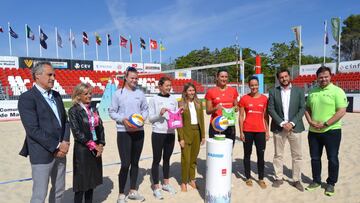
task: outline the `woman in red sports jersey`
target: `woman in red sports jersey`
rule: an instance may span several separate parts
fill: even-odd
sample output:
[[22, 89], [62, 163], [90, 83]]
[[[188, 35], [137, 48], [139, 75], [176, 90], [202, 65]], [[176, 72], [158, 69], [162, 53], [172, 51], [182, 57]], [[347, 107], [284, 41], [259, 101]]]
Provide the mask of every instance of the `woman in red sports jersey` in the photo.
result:
[[[211, 117], [209, 129], [209, 137], [212, 138], [215, 134], [219, 134], [212, 128], [211, 122], [216, 116], [223, 115], [223, 111], [228, 110], [233, 111], [233, 118], [235, 118], [234, 113], [238, 111], [237, 102], [238, 93], [236, 89], [227, 85], [228, 79], [228, 74], [227, 69], [220, 69], [217, 73], [216, 82], [216, 86], [208, 90], [205, 96], [206, 102], [206, 112], [209, 116], [211, 113]], [[235, 139], [235, 123], [234, 121], [232, 125], [231, 125], [222, 133], [225, 134], [226, 138], [232, 139], [234, 145]]]
[[250, 158], [252, 150], [252, 146], [255, 141], [257, 156], [258, 160], [257, 163], [259, 179], [258, 183], [261, 188], [265, 190], [266, 185], [263, 179], [264, 177], [264, 153], [266, 145], [266, 142], [269, 138], [268, 120], [267, 107], [267, 97], [263, 95], [258, 92], [259, 86], [259, 81], [256, 76], [252, 76], [248, 82], [251, 92], [241, 98], [239, 102], [240, 112], [239, 116], [240, 134], [240, 138], [243, 142], [244, 154], [244, 158], [243, 162], [245, 171], [246, 183], [248, 186], [252, 186], [252, 182], [250, 174]]

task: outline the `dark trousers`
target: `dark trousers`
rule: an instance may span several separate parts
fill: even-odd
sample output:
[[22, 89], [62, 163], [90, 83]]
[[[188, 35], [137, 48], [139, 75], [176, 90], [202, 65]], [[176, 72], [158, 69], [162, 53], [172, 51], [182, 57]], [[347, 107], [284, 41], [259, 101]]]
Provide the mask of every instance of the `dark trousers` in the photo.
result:
[[153, 159], [151, 171], [152, 173], [153, 184], [159, 184], [159, 166], [161, 159], [162, 156], [163, 158], [163, 175], [164, 179], [169, 179], [170, 162], [170, 158], [173, 152], [175, 141], [175, 134], [171, 134], [159, 133], [152, 132], [152, 141]]
[[83, 192], [84, 191], [75, 192], [74, 201], [74, 203], [82, 203], [83, 197], [84, 195], [85, 197], [85, 203], [92, 203], [93, 195], [93, 189], [90, 189], [90, 190]]
[[328, 177], [326, 181], [328, 185], [329, 184], [334, 186], [338, 180], [339, 168], [339, 164], [338, 153], [340, 145], [341, 139], [341, 129], [336, 129], [334, 130], [330, 130], [326, 132], [322, 133], [308, 132], [308, 140], [310, 151], [313, 180], [315, 182], [321, 184], [321, 170], [322, 166], [321, 162], [321, 158], [324, 146], [326, 151], [328, 162]]
[[257, 155], [257, 164], [259, 180], [263, 180], [264, 176], [264, 153], [266, 146], [266, 142], [265, 133], [263, 132], [244, 132], [245, 138], [245, 142], [243, 142], [244, 153], [244, 157], [243, 164], [244, 162], [245, 176], [247, 180], [251, 177], [250, 174], [250, 168], [251, 170], [250, 162], [250, 158], [251, 156], [253, 143], [255, 142], [256, 149]]
[[236, 129], [235, 126], [230, 126], [224, 131], [220, 133], [220, 132], [214, 130], [211, 124], [209, 126], [209, 137], [212, 138], [213, 138], [215, 134], [224, 134], [226, 138], [232, 139], [233, 141], [233, 145], [234, 147], [236, 133]]
[[138, 131], [134, 132], [117, 132], [117, 141], [118, 149], [121, 161], [121, 166], [119, 174], [119, 193], [124, 193], [125, 187], [130, 166], [131, 166], [130, 173], [130, 189], [136, 190], [136, 186], [138, 174], [139, 166], [138, 164], [143, 147], [144, 139], [144, 131]]

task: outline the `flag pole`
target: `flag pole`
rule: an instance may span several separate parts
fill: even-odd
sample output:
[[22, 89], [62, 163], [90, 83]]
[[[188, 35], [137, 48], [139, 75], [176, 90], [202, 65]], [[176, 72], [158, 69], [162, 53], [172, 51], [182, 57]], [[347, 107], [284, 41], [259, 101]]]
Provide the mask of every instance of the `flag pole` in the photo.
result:
[[83, 58], [85, 61], [85, 42], [83, 42]]
[[141, 64], [143, 62], [142, 53], [142, 47], [140, 45], [140, 56]]
[[152, 51], [151, 48], [152, 50], [151, 45], [151, 40], [149, 36], [149, 44], [150, 58], [150, 63], [152, 63]]
[[10, 22], [8, 22], [8, 29], [9, 43], [9, 48], [10, 56], [12, 56], [12, 46], [11, 42], [10, 27]]
[[162, 42], [160, 38], [159, 54], [159, 60], [161, 65], [162, 59], [162, 49], [161, 51], [162, 47]]
[[326, 37], [327, 33], [327, 20], [325, 20], [324, 25], [324, 33], [325, 31], [324, 35], [323, 44], [324, 42], [323, 47], [323, 65], [325, 65], [326, 51], [326, 39], [327, 35]]
[[341, 48], [340, 50], [341, 46], [341, 25], [340, 27], [341, 22], [341, 18], [339, 16], [339, 24], [338, 33], [339, 31], [338, 36], [338, 62], [336, 72], [340, 71], [339, 70], [340, 63], [341, 57], [340, 59], [340, 54]]
[[121, 57], [119, 58], [121, 63], [122, 59], [122, 51], [121, 40], [121, 36], [119, 33], [119, 49], [120, 53], [119, 51], [120, 55], [119, 56]]
[[[41, 42], [39, 45], [40, 57], [42, 57], [42, 51]], [[39, 40], [41, 40], [41, 28], [39, 24]]]
[[57, 27], [55, 27], [55, 33], [56, 41], [55, 39], [56, 50], [56, 54], [57, 60], [59, 58], [58, 49], [58, 36], [57, 31], [58, 33]]
[[[82, 42], [83, 46], [83, 59], [84, 61], [86, 57], [85, 52], [85, 43], [83, 38], [83, 44]], [[83, 37], [84, 37], [84, 36], [83, 35]]]
[[25, 35], [26, 43], [26, 56], [28, 57], [29, 56], [28, 41], [28, 35], [27, 26], [29, 25], [25, 24], [25, 29], [26, 37]]
[[300, 31], [299, 36], [300, 40], [298, 41], [300, 42], [298, 46], [299, 46], [299, 69], [300, 71], [301, 63], [301, 57], [302, 53], [301, 55], [302, 51], [302, 26], [300, 26]]
[[[96, 47], [96, 58], [98, 61], [98, 49], [97, 38], [95, 42], [97, 43], [95, 43]], [[96, 33], [95, 32], [95, 37], [97, 37]]]
[[129, 54], [130, 58], [130, 62], [132, 62], [132, 48], [131, 35], [129, 35], [130, 45], [129, 43], [129, 48], [130, 56]]
[[70, 40], [70, 49], [71, 53], [70, 51], [71, 55], [71, 59], [73, 59], [73, 53], [72, 40], [72, 31], [70, 27], [70, 34], [69, 32]]
[[109, 34], [107, 34], [107, 43], [106, 41], [107, 47], [107, 59], [109, 62], [109, 42], [108, 44], [109, 40]]

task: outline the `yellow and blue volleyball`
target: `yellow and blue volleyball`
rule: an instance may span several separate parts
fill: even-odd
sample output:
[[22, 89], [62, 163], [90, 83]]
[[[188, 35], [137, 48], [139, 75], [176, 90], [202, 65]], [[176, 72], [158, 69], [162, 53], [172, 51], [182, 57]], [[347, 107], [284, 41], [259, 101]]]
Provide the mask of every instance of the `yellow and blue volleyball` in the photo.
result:
[[129, 120], [130, 124], [134, 126], [135, 128], [139, 128], [143, 126], [144, 124], [144, 120], [142, 116], [143, 115], [138, 114], [134, 113], [136, 114], [133, 114], [129, 116]]
[[218, 116], [213, 119], [211, 124], [212, 124], [213, 129], [219, 132], [225, 131], [228, 128], [229, 122], [227, 118], [223, 116]]

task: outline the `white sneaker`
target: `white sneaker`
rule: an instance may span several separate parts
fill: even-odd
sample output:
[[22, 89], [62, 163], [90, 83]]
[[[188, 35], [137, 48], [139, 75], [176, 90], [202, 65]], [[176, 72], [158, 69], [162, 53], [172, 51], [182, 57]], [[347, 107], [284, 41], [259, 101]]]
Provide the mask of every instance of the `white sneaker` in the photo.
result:
[[139, 200], [141, 202], [145, 201], [145, 198], [137, 191], [132, 191], [134, 192], [129, 192], [128, 196], [127, 197], [128, 199], [135, 200]]
[[118, 196], [117, 203], [126, 203], [127, 201], [126, 200], [126, 196], [123, 194], [121, 194]]
[[169, 184], [165, 184], [161, 186], [163, 187], [162, 188], [163, 190], [168, 192], [173, 195], [177, 193], [177, 191]]
[[164, 199], [162, 194], [161, 189], [158, 188], [153, 190], [153, 194], [155, 197], [155, 198], [160, 200]]

